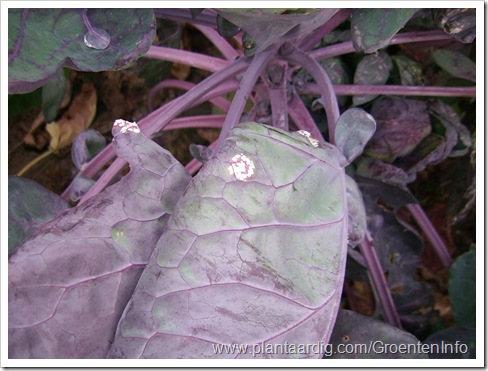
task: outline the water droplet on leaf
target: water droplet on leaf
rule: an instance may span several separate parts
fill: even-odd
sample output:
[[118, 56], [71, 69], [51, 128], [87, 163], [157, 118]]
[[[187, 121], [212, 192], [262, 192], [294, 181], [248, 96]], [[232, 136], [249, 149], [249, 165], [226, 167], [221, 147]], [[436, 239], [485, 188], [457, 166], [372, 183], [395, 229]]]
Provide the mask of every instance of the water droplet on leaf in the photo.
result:
[[110, 43], [111, 39], [110, 35], [105, 30], [98, 28], [92, 28], [84, 35], [84, 42], [86, 46], [95, 49], [101, 50], [107, 48]]

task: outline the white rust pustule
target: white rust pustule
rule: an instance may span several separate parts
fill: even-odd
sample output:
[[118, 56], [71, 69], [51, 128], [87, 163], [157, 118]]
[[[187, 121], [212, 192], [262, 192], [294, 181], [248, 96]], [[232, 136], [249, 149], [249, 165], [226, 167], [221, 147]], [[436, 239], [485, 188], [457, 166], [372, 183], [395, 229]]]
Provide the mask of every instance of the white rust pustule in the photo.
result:
[[129, 132], [140, 133], [140, 129], [137, 124], [138, 123], [132, 122], [131, 122], [121, 119], [117, 119], [114, 123], [113, 127], [118, 129], [118, 132], [123, 134], [127, 132]]
[[234, 175], [238, 180], [245, 181], [251, 178], [254, 174], [255, 166], [252, 160], [243, 154], [238, 154], [233, 156], [230, 162], [228, 169], [230, 175]]
[[311, 145], [316, 148], [319, 146], [319, 141], [316, 139], [311, 137], [311, 135], [308, 131], [304, 130], [298, 130], [297, 133], [303, 136], [305, 136]]

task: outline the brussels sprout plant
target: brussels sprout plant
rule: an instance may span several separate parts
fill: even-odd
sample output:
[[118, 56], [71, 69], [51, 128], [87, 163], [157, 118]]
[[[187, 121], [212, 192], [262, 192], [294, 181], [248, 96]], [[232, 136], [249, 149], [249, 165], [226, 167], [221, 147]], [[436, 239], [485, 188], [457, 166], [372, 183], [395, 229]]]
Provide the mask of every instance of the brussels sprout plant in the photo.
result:
[[[432, 282], [418, 279], [424, 242], [431, 245], [441, 268], [447, 271], [455, 258], [470, 247], [451, 252], [416, 197], [413, 185], [426, 170], [457, 157], [475, 169], [475, 125], [463, 113], [463, 107], [474, 107], [476, 93], [474, 56], [476, 9], [265, 9], [8, 9], [9, 94], [25, 94], [41, 87], [44, 113], [51, 138], [49, 154], [69, 146], [78, 172], [60, 197], [21, 176], [9, 176], [8, 358], [325, 358], [322, 362], [335, 358], [475, 358], [475, 322], [455, 318], [455, 323], [442, 323], [436, 310]], [[87, 109], [78, 126], [61, 126], [66, 69], [94, 72], [125, 69], [139, 59], [168, 61], [211, 72], [198, 84], [167, 78], [151, 86], [151, 99], [162, 89], [175, 87], [187, 92], [153, 110], [135, 123], [130, 118], [113, 117], [112, 140], [107, 146], [103, 135], [88, 127], [96, 112]], [[194, 159], [184, 166], [154, 140], [168, 131], [189, 128], [220, 128], [219, 137], [209, 145], [192, 144], [189, 149]], [[156, 34], [175, 22], [203, 33], [215, 51], [213, 55], [156, 44]], [[445, 330], [462, 333], [466, 350], [433, 353], [429, 347], [443, 340]], [[461, 221], [475, 205], [475, 176], [465, 177], [471, 184], [454, 216]], [[377, 341], [396, 346], [383, 351], [341, 353], [341, 346]], [[357, 288], [360, 283], [370, 288], [372, 314], [359, 310]], [[461, 284], [451, 281], [449, 295], [474, 309], [474, 294], [460, 296]], [[190, 108], [208, 101], [219, 113], [184, 115]], [[474, 258], [457, 265], [450, 280], [463, 278], [462, 269], [474, 270]], [[96, 99], [88, 86], [81, 103]], [[404, 345], [416, 351], [394, 352]], [[127, 163], [131, 172], [120, 177]]]

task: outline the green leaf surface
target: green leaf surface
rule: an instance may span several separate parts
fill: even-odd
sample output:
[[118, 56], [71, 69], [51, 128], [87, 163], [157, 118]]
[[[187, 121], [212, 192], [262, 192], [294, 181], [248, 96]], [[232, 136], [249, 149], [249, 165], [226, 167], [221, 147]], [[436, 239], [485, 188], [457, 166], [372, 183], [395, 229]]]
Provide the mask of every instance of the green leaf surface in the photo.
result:
[[452, 51], [443, 49], [439, 49], [431, 51], [432, 55], [436, 63], [444, 70], [453, 76], [471, 81], [476, 83], [476, 64], [472, 60], [460, 53], [456, 51]]
[[25, 93], [44, 85], [55, 73], [58, 68], [64, 66], [83, 71], [117, 70], [128, 66], [149, 49], [155, 34], [155, 19], [152, 9], [9, 9], [8, 18], [8, 51], [9, 93]]
[[49, 81], [42, 88], [42, 106], [44, 118], [47, 123], [54, 121], [57, 116], [63, 100], [65, 94], [66, 86], [66, 77], [63, 69], [59, 68]]
[[[234, 128], [214, 157], [207, 162], [192, 180], [177, 204], [170, 219], [119, 323], [117, 333], [108, 358], [252, 358], [251, 350], [240, 350], [235, 354], [216, 353], [213, 346], [226, 343], [255, 344], [302, 344], [328, 340], [340, 302], [347, 247], [347, 212], [343, 158], [335, 146], [313, 146], [305, 136], [254, 123], [243, 123]], [[255, 353], [256, 358], [320, 358], [321, 352], [311, 349], [303, 353], [280, 350], [273, 354]]]
[[51, 220], [61, 212], [69, 208], [68, 203], [58, 195], [48, 190], [36, 182], [26, 178], [15, 176], [9, 176], [8, 181], [8, 246], [9, 256], [11, 256], [21, 244], [27, 240], [42, 224]]
[[[364, 56], [359, 63], [354, 74], [354, 84], [363, 85], [378, 85], [385, 84], [389, 77], [393, 64], [391, 59], [387, 53], [381, 51], [374, 54]], [[361, 105], [375, 99], [378, 95], [357, 95], [353, 97], [353, 106]]]
[[353, 45], [356, 50], [368, 53], [371, 53], [387, 46], [392, 38], [406, 23], [418, 9], [396, 9], [388, 8], [384, 9], [379, 8], [375, 9], [352, 9], [351, 26]]
[[402, 85], [411, 86], [418, 86], [423, 85], [425, 80], [422, 70], [422, 66], [417, 62], [409, 58], [402, 54], [391, 57], [397, 66], [400, 76]]
[[348, 161], [352, 162], [355, 158], [361, 154], [364, 148], [373, 135], [376, 129], [376, 123], [373, 117], [364, 110], [357, 108], [351, 108], [342, 114], [337, 121], [335, 131], [335, 144], [342, 152]]
[[473, 244], [470, 250], [457, 258], [451, 266], [449, 274], [449, 291], [453, 314], [457, 325], [464, 326], [475, 326], [476, 322], [476, 252], [475, 247]]

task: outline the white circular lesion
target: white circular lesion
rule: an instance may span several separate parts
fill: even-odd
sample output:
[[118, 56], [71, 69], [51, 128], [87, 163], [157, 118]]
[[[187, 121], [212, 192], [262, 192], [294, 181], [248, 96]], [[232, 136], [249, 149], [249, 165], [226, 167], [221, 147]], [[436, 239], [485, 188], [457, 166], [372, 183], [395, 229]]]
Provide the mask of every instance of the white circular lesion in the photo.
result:
[[237, 154], [230, 159], [230, 164], [228, 168], [229, 174], [235, 176], [237, 180], [245, 181], [250, 179], [255, 173], [255, 166], [252, 160], [243, 154]]

